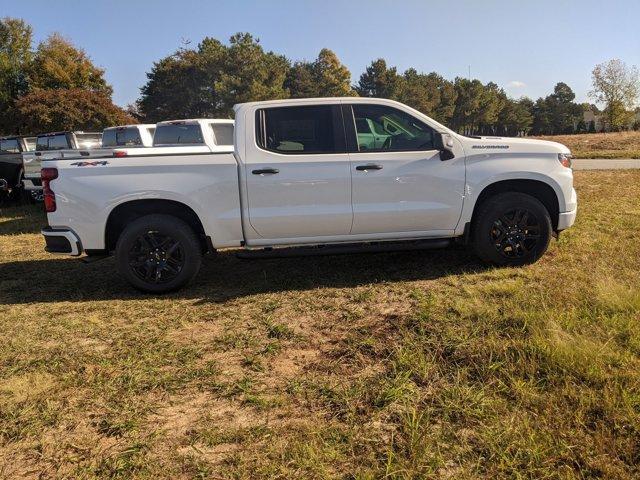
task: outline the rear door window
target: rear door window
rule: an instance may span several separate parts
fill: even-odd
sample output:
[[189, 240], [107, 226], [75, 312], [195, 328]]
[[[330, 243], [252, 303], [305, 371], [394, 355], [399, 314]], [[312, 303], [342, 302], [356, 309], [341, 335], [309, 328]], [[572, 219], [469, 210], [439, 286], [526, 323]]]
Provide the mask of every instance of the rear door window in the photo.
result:
[[204, 144], [201, 128], [199, 124], [169, 124], [157, 126], [154, 136], [154, 146], [173, 145], [200, 145]]
[[262, 148], [279, 153], [298, 154], [317, 154], [340, 153], [345, 152], [345, 141], [341, 115], [338, 106], [326, 105], [316, 105], [318, 106], [285, 107], [271, 108], [257, 111], [257, 129], [258, 145]]

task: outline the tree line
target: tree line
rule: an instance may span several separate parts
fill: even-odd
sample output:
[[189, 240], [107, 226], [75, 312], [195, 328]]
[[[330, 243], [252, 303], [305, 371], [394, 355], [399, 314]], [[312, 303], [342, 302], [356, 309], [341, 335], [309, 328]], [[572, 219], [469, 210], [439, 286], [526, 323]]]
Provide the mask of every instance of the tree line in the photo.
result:
[[[6, 134], [73, 129], [98, 130], [106, 126], [142, 121], [152, 123], [171, 118], [233, 117], [233, 104], [250, 101], [273, 99], [348, 96], [364, 96], [390, 98], [411, 106], [459, 132], [467, 134], [498, 135], [554, 134], [593, 131], [596, 126], [584, 124], [583, 112], [587, 109], [600, 113], [595, 105], [575, 103], [575, 92], [564, 82], [557, 83], [552, 94], [534, 101], [528, 98], [512, 99], [496, 83], [458, 77], [450, 81], [435, 72], [423, 73], [411, 67], [402, 73], [381, 58], [373, 61], [353, 84], [350, 71], [331, 50], [324, 48], [313, 61], [291, 61], [283, 55], [264, 50], [258, 39], [247, 33], [236, 33], [226, 44], [208, 36], [195, 47], [186, 45], [170, 55], [155, 62], [136, 102], [123, 110], [111, 101], [112, 89], [105, 80], [103, 70], [95, 66], [84, 52], [56, 33], [32, 48], [32, 28], [21, 19], [3, 18], [0, 22], [0, 131]], [[629, 128], [638, 94], [638, 73], [617, 60], [595, 67], [593, 73], [593, 99], [604, 104], [609, 129]]]

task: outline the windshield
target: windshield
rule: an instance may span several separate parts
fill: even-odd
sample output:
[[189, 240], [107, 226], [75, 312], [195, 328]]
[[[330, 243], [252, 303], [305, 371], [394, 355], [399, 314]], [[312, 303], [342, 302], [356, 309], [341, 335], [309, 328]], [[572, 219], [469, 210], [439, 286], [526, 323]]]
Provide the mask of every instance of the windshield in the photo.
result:
[[201, 145], [205, 143], [202, 135], [201, 129], [199, 124], [168, 124], [157, 126], [154, 136], [153, 146], [174, 145]]

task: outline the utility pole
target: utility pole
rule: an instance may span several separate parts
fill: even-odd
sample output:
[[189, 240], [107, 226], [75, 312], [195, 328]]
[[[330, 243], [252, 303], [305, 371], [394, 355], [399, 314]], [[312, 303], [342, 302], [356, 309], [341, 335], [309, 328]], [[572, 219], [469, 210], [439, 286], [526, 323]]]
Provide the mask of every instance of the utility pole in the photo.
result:
[[472, 66], [468, 65], [468, 79], [471, 80], [471, 67]]

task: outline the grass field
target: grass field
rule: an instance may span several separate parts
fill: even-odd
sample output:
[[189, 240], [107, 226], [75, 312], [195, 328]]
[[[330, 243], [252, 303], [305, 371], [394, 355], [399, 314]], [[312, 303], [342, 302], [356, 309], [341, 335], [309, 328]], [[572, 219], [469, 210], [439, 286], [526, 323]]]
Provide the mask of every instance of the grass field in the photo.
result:
[[170, 296], [155, 298], [133, 292], [115, 273], [112, 259], [88, 265], [45, 254], [38, 231], [45, 218], [35, 207], [10, 207], [0, 211], [0, 478], [425, 478], [577, 478], [638, 479], [640, 473], [640, 171], [576, 172], [580, 204], [576, 227], [564, 233], [538, 264], [518, 269], [486, 268], [463, 250], [246, 261], [225, 253], [206, 260], [194, 286]]
[[568, 146], [576, 158], [640, 158], [640, 131], [631, 131], [627, 132], [620, 132], [551, 136], [535, 137], [537, 138], [559, 142]]

